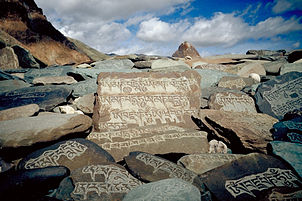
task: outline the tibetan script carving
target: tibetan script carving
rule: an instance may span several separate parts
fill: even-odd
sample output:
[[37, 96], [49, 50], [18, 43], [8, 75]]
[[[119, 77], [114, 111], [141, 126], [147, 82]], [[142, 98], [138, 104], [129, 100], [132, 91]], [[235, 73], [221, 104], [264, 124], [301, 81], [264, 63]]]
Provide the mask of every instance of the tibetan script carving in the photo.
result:
[[65, 143], [60, 145], [57, 149], [45, 151], [43, 154], [36, 158], [28, 160], [25, 165], [25, 169], [41, 168], [49, 166], [55, 166], [59, 165], [58, 160], [63, 156], [67, 157], [70, 161], [71, 160], [76, 157], [81, 155], [85, 152], [87, 148], [86, 146], [75, 141], [68, 141]]
[[[126, 193], [136, 187], [143, 184], [143, 183], [136, 179], [132, 176], [125, 170], [114, 165], [90, 165], [92, 166], [87, 166], [82, 169], [82, 174], [90, 174], [92, 181], [80, 181], [75, 183], [75, 187], [72, 193], [75, 195], [82, 195], [85, 201], [89, 192], [94, 192], [101, 196], [101, 193], [109, 194], [114, 193]], [[102, 181], [100, 181], [96, 178], [97, 174], [102, 176]]]
[[150, 155], [142, 153], [136, 156], [136, 160], [137, 159], [145, 163], [145, 165], [149, 165], [153, 167], [154, 169], [153, 173], [155, 173], [160, 170], [164, 170], [164, 171], [169, 173], [169, 177], [172, 178], [179, 178], [191, 183], [193, 183], [194, 179], [197, 175], [196, 174], [181, 167], [177, 165], [172, 163], [173, 162], [168, 162], [159, 158], [155, 157], [153, 157]]
[[247, 194], [251, 196], [256, 197], [253, 193], [254, 190], [260, 191], [271, 188], [272, 187], [289, 187], [293, 188], [300, 187], [296, 184], [300, 183], [300, 182], [297, 177], [293, 174], [291, 170], [285, 170], [277, 168], [267, 168], [269, 169], [265, 172], [253, 175], [247, 176], [237, 180], [230, 180], [226, 181], [225, 186], [226, 190], [234, 197], [236, 198], [238, 196], [242, 194]]

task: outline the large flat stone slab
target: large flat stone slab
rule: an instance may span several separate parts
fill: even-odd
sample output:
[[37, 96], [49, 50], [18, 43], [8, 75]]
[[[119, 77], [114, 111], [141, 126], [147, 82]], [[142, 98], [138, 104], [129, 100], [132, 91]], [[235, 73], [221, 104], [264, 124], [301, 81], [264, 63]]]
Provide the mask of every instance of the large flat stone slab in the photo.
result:
[[88, 116], [76, 114], [46, 114], [41, 116], [33, 117], [28, 117], [5, 121], [0, 121], [0, 146], [3, 148], [14, 148], [26, 146], [30, 146], [36, 143], [43, 142], [47, 142], [56, 140], [63, 136], [74, 133], [85, 132], [90, 128], [92, 124], [92, 120]]
[[139, 151], [146, 152], [153, 154], [181, 153], [191, 154], [196, 153], [207, 153], [209, 149], [209, 144], [207, 138], [207, 133], [201, 131], [190, 129], [186, 129], [179, 127], [178, 126], [166, 126], [156, 126], [125, 129], [117, 131], [95, 132], [90, 133], [87, 138], [88, 139], [94, 142], [110, 153], [114, 157], [116, 161], [120, 161], [131, 152], [135, 151]]
[[284, 193], [291, 193], [302, 188], [302, 183], [298, 176], [294, 174], [285, 163], [272, 156], [253, 153], [240, 158], [234, 161], [207, 172], [201, 175], [200, 176], [208, 189], [216, 200], [222, 201], [229, 200], [227, 201], [240, 200], [244, 201], [249, 200], [261, 200], [271, 194], [273, 190], [279, 190]]
[[205, 110], [200, 110], [198, 118], [205, 124], [208, 129], [212, 130], [215, 134], [224, 139], [228, 146], [232, 149], [233, 153], [247, 153], [253, 151], [261, 152], [266, 153], [266, 147], [267, 143], [273, 140], [270, 130], [272, 127], [278, 120], [265, 114], [256, 113], [236, 112], [225, 111], [211, 110], [207, 110], [203, 109]]
[[264, 113], [268, 114], [280, 120], [281, 120], [286, 113], [292, 111], [296, 109], [300, 109], [302, 104], [302, 72], [290, 72], [283, 75], [278, 76], [271, 80], [263, 83], [259, 86], [255, 95], [256, 103], [260, 111]]
[[98, 77], [98, 87], [96, 101], [93, 118], [94, 122], [94, 129], [97, 131], [103, 131], [116, 130], [141, 126], [158, 125], [165, 125], [165, 124], [190, 128], [194, 128], [195, 124], [191, 121], [191, 115], [195, 113], [199, 109], [201, 93], [200, 84], [200, 75], [194, 71], [187, 71], [182, 73], [173, 72], [169, 73], [157, 73], [153, 72], [145, 73], [100, 73]]
[[32, 116], [37, 113], [38, 113], [39, 109], [39, 106], [36, 104], [28, 104], [30, 105], [26, 105], [18, 107], [12, 108], [5, 110], [0, 111], [0, 121], [3, 121], [15, 119], [24, 117], [28, 117]]
[[0, 81], [0, 93], [8, 92], [11, 91], [22, 88], [28, 87], [32, 86], [31, 85], [21, 80], [15, 80], [11, 79], [13, 80], [4, 80]]

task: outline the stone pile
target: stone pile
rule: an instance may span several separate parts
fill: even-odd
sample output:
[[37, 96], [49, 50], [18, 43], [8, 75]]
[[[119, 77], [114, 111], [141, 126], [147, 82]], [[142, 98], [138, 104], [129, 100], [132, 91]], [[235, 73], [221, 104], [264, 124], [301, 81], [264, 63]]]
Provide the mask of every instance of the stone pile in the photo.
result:
[[[224, 55], [206, 58], [189, 54], [185, 47], [181, 47], [175, 55], [183, 58], [139, 55], [108, 56], [92, 63], [64, 66], [55, 66], [43, 68], [29, 67], [15, 68], [14, 65], [22, 65], [11, 57], [13, 64], [6, 62], [0, 73], [0, 195], [2, 200], [170, 200], [287, 200], [302, 199], [302, 136], [302, 73], [298, 63], [290, 63], [300, 59], [300, 53], [291, 52], [288, 57], [283, 51], [249, 51], [247, 55]], [[0, 50], [4, 52], [10, 49], [5, 47]]]

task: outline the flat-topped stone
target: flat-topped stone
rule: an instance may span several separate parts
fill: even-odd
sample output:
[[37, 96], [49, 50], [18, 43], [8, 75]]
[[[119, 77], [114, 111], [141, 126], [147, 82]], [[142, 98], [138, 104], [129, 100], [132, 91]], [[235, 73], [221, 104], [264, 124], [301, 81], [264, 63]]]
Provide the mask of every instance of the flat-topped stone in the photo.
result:
[[197, 174], [202, 174], [208, 171], [216, 168], [225, 164], [229, 162], [231, 162], [244, 156], [245, 155], [237, 154], [195, 154], [191, 155], [188, 155], [184, 156], [178, 160], [177, 164], [181, 165]]
[[242, 90], [244, 87], [249, 86], [253, 86], [251, 85], [256, 84], [256, 82], [255, 80], [251, 78], [241, 77], [235, 77], [225, 76], [220, 79], [217, 86], [219, 87], [231, 89], [238, 90]]
[[0, 111], [0, 121], [3, 121], [15, 119], [24, 117], [28, 117], [32, 116], [37, 113], [39, 112], [39, 106], [36, 104], [28, 104], [30, 105], [26, 105], [18, 107], [8, 109]]
[[219, 81], [222, 77], [229, 76], [233, 77], [237, 75], [235, 75], [230, 73], [224, 72], [218, 70], [208, 69], [195, 69], [195, 71], [196, 71], [200, 74], [201, 78], [201, 85], [200, 85], [202, 89], [205, 88], [216, 86]]
[[86, 114], [92, 114], [93, 112], [95, 98], [94, 93], [90, 93], [76, 99], [75, 100], [73, 103], [77, 108], [79, 110], [80, 110]]
[[47, 85], [51, 84], [55, 85], [66, 84], [70, 84], [77, 83], [77, 82], [73, 77], [69, 76], [43, 76], [45, 77], [40, 77], [36, 78], [33, 80], [33, 84], [38, 85]]
[[27, 169], [42, 168], [52, 166], [64, 166], [68, 168], [72, 171], [83, 166], [100, 164], [110, 162], [115, 162], [113, 158], [110, 154], [94, 143], [88, 140], [80, 138], [70, 140], [62, 141], [53, 145], [44, 148], [31, 153], [21, 160], [18, 164], [18, 169]]
[[47, 142], [56, 140], [63, 136], [73, 133], [78, 133], [87, 131], [91, 127], [92, 121], [88, 116], [76, 114], [71, 115], [63, 114], [46, 114], [41, 116], [20, 118], [12, 120], [4, 121], [0, 121], [0, 140], [2, 148], [7, 148], [11, 147], [15, 148], [25, 146], [30, 146], [36, 143], [43, 142]]
[[8, 92], [11, 91], [22, 88], [30, 87], [31, 85], [21, 80], [15, 80], [11, 79], [13, 80], [4, 80], [0, 81], [0, 93]]
[[302, 72], [290, 72], [280, 76], [276, 76], [275, 78], [263, 83], [258, 87], [255, 95], [256, 103], [260, 111], [264, 113], [268, 114], [280, 120], [281, 120], [286, 113], [292, 111], [296, 109], [300, 109], [302, 104], [302, 90], [301, 92], [302, 84]]
[[95, 132], [90, 133], [87, 138], [88, 139], [94, 142], [110, 153], [114, 157], [116, 161], [120, 161], [131, 152], [135, 151], [139, 151], [146, 152], [153, 154], [181, 153], [191, 154], [194, 153], [207, 153], [209, 148], [209, 144], [207, 138], [207, 134], [208, 133], [192, 129], [185, 129], [180, 127], [174, 126], [151, 126], [147, 127], [133, 128], [125, 129], [117, 131]]
[[145, 73], [100, 73], [98, 79], [98, 87], [93, 117], [95, 131], [105, 131], [153, 125], [170, 125], [190, 128], [194, 128], [195, 126], [191, 119], [191, 115], [195, 113], [200, 108], [200, 98], [201, 94], [200, 83], [200, 75], [192, 70], [181, 73], [174, 72], [168, 73], [157, 73], [153, 72]]
[[255, 106], [255, 102], [254, 102], [253, 98], [245, 94], [228, 92], [219, 92], [221, 93], [216, 93], [211, 95], [209, 100], [208, 103], [209, 109], [238, 112], [248, 112], [257, 113]]
[[265, 114], [255, 113], [237, 112], [210, 110], [203, 109], [199, 111], [199, 116], [196, 117], [201, 120], [203, 124], [205, 124], [207, 128], [213, 131], [218, 136], [223, 138], [234, 153], [245, 153], [253, 151], [261, 152], [266, 153], [266, 146], [268, 142], [273, 140], [270, 131], [274, 123], [276, 123], [278, 120]]

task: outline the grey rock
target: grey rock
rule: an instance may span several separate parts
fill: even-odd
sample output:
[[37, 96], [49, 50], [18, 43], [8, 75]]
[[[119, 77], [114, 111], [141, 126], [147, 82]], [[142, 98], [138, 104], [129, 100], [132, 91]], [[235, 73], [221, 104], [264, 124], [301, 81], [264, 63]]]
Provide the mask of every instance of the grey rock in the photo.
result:
[[244, 92], [237, 90], [230, 89], [226, 88], [216, 87], [206, 87], [208, 88], [203, 88], [202, 93], [202, 98], [206, 99], [208, 100], [212, 94], [219, 93], [228, 92], [232, 93], [245, 94]]
[[[292, 134], [296, 133], [297, 135], [301, 135], [300, 139], [302, 136], [302, 116], [289, 120], [287, 121], [281, 121], [274, 124], [272, 129], [271, 130], [274, 140], [291, 141], [291, 138], [292, 137], [293, 137], [292, 139], [297, 139], [298, 141], [299, 137]], [[291, 136], [291, 137], [287, 136], [289, 135], [287, 134], [291, 133]]]
[[290, 64], [285, 64], [285, 65], [281, 67], [280, 74], [281, 75], [282, 75], [289, 72], [302, 72], [302, 63], [288, 63]]
[[29, 87], [31, 86], [31, 85], [21, 80], [4, 80], [0, 81], [0, 93], [2, 93], [12, 91], [18, 89]]
[[73, 77], [69, 76], [46, 76], [44, 77], [40, 77], [36, 78], [33, 80], [33, 84], [38, 85], [53, 85], [70, 84], [77, 83], [77, 82]]
[[0, 70], [0, 81], [5, 80], [24, 80], [18, 77], [5, 72]]
[[14, 166], [14, 164], [4, 161], [1, 157], [0, 159], [0, 173], [2, 173], [9, 170], [13, 170], [12, 169]]
[[88, 80], [78, 82], [74, 84], [68, 85], [69, 89], [73, 90], [72, 95], [74, 97], [81, 97], [88, 94], [95, 93], [96, 93], [97, 89], [97, 83], [96, 79], [86, 79]]
[[262, 64], [263, 63], [254, 62], [252, 63], [250, 63], [246, 65], [238, 71], [237, 75], [244, 77], [250, 77], [248, 76], [252, 73], [255, 73], [259, 75], [266, 75], [266, 72]]
[[279, 50], [275, 51], [269, 50], [248, 50], [246, 54], [249, 55], [249, 54], [263, 56], [282, 56], [284, 55], [286, 51], [284, 50]]
[[209, 87], [211, 87], [216, 86], [220, 79], [225, 76], [229, 76], [234, 77], [234, 74], [232, 74], [216, 70], [204, 69], [195, 69], [200, 75], [202, 77], [201, 81], [201, 85], [200, 85], [202, 89]]
[[151, 67], [152, 69], [163, 68], [177, 66], [181, 65], [182, 66], [188, 66], [188, 68], [190, 68], [186, 63], [180, 60], [176, 61], [177, 60], [167, 59], [156, 59], [158, 60], [153, 60], [152, 63]]
[[177, 66], [172, 66], [160, 68], [150, 69], [149, 72], [183, 72], [191, 69], [187, 66], [181, 65], [175, 65]]
[[191, 184], [180, 179], [174, 178], [170, 179], [166, 179], [159, 181], [146, 184], [144, 184], [132, 190], [124, 197], [123, 201], [143, 200], [154, 201], [164, 200], [167, 201], [175, 201], [192, 200], [196, 201], [201, 200], [201, 196], [199, 191], [196, 187]]
[[272, 62], [264, 63], [262, 64], [265, 70], [268, 75], [278, 75], [280, 71], [280, 68], [286, 64], [287, 63], [288, 63], [285, 59], [281, 59], [281, 60], [274, 61]]
[[12, 91], [6, 92], [0, 94], [0, 110], [31, 104], [38, 104], [41, 110], [51, 111], [55, 106], [56, 106], [67, 101], [67, 97], [71, 94], [71, 89], [65, 86], [55, 86], [47, 85], [49, 86], [45, 86], [29, 87], [23, 88]]
[[114, 71], [114, 70], [131, 69], [134, 65], [134, 64], [131, 60], [127, 59], [117, 59], [113, 60], [110, 60], [98, 61], [91, 64], [94, 68], [101, 69], [110, 69]]
[[302, 176], [302, 144], [297, 143], [293, 143], [280, 141], [273, 141], [268, 144], [268, 148], [272, 154], [276, 155], [279, 157], [280, 157], [290, 164], [295, 170], [299, 175], [301, 178]]
[[256, 103], [260, 111], [264, 113], [268, 114], [280, 120], [284, 118], [282, 117], [288, 112], [301, 108], [302, 98], [302, 73], [298, 72], [291, 72], [280, 76], [278, 76], [271, 80], [260, 84], [255, 95]]
[[136, 61], [138, 62], [134, 62], [134, 67], [139, 69], [144, 68], [151, 68], [152, 63], [149, 61]]
[[257, 82], [255, 80], [251, 78], [241, 77], [236, 76], [234, 77], [226, 76], [221, 78], [218, 83], [218, 87], [226, 88], [230, 89], [241, 90], [245, 87], [247, 86], [251, 86]]
[[11, 48], [13, 48], [16, 55], [17, 55], [20, 67], [25, 68], [40, 68], [40, 65], [35, 59], [29, 51], [25, 49], [18, 45], [16, 45]]
[[19, 64], [18, 59], [14, 52], [14, 50], [10, 47], [6, 47], [2, 49], [0, 49], [0, 69], [4, 70], [5, 69], [14, 69], [19, 68]]
[[73, 103], [77, 108], [78, 109], [85, 113], [86, 114], [92, 114], [93, 112], [95, 97], [94, 98], [94, 93], [90, 93], [76, 99], [75, 100]]
[[36, 104], [29, 104], [31, 105], [26, 105], [18, 107], [12, 108], [5, 110], [1, 110], [0, 113], [0, 121], [3, 121], [15, 119], [19, 118], [32, 116], [37, 113], [38, 113], [39, 109], [39, 106]]

